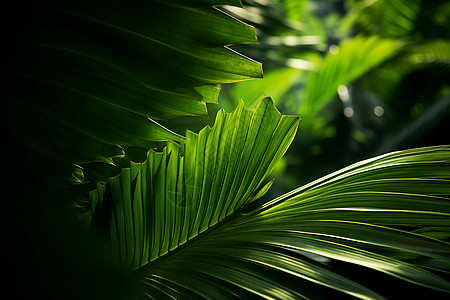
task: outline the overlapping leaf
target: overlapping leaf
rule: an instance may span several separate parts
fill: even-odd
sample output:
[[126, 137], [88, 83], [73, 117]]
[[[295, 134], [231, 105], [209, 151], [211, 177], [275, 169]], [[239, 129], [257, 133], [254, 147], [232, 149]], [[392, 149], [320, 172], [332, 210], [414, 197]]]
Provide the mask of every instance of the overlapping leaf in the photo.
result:
[[217, 102], [218, 90], [214, 85], [224, 82], [233, 82], [261, 76], [261, 65], [228, 49], [227, 45], [257, 41], [253, 28], [220, 12], [211, 6], [223, 4], [239, 5], [239, 1], [136, 1], [124, 3], [107, 1], [67, 3], [49, 1], [33, 8], [33, 14], [25, 33], [17, 38], [22, 44], [18, 44], [9, 58], [8, 114], [11, 128], [23, 139], [44, 151], [77, 162], [101, 160], [107, 161], [109, 156], [121, 154], [121, 149], [114, 145], [134, 145], [148, 147], [150, 141], [170, 140], [183, 141], [183, 137], [173, 134], [148, 119], [166, 119], [181, 116], [206, 114], [206, 102]]
[[161, 153], [149, 152], [147, 162], [133, 165], [90, 195], [94, 210], [93, 225], [105, 225], [112, 249], [122, 262], [142, 277], [142, 297], [177, 298], [221, 298], [252, 297], [294, 299], [313, 297], [333, 290], [363, 299], [382, 299], [383, 297], [360, 284], [344, 277], [326, 266], [310, 258], [311, 254], [362, 266], [441, 291], [450, 292], [450, 283], [424, 268], [449, 271], [450, 246], [446, 243], [394, 227], [398, 225], [425, 229], [433, 225], [435, 235], [450, 222], [449, 186], [450, 152], [449, 147], [434, 147], [392, 153], [361, 162], [339, 171], [248, 211], [244, 204], [251, 200], [261, 182], [278, 158], [284, 153], [296, 130], [297, 118], [281, 116], [266, 98], [253, 113], [244, 109], [242, 104], [231, 114], [219, 113], [214, 127], [202, 130], [198, 135], [188, 133], [183, 157], [179, 157], [180, 149], [172, 143]]
[[[379, 299], [384, 298], [359, 284], [331, 271], [324, 266], [314, 262], [298, 252], [314, 254], [374, 269], [405, 280], [439, 290], [450, 292], [450, 283], [419, 266], [449, 271], [450, 246], [440, 241], [393, 228], [392, 225], [417, 226], [449, 224], [450, 218], [448, 171], [450, 167], [450, 150], [446, 147], [434, 147], [393, 153], [358, 163], [314, 182], [264, 205], [248, 214], [239, 215], [184, 251], [160, 263], [151, 264], [145, 271], [145, 291], [150, 294], [159, 287], [161, 281], [173, 291], [179, 286], [205, 298], [214, 297], [211, 293], [196, 288], [201, 282], [206, 285], [218, 282], [227, 287], [227, 291], [244, 298], [247, 292], [266, 298], [297, 299], [314, 295], [305, 282], [323, 285], [362, 299]], [[180, 270], [189, 275], [189, 281], [184, 281], [186, 275], [180, 275]], [[298, 280], [292, 285], [292, 276]]]
[[[188, 131], [184, 150], [184, 156], [180, 156], [181, 149], [172, 142], [160, 153], [150, 151], [145, 163], [132, 163], [130, 169], [124, 169], [120, 175], [110, 180], [107, 186], [99, 186], [98, 190], [91, 192], [91, 202], [95, 213], [93, 222], [99, 224], [107, 224], [112, 248], [124, 264], [135, 269], [156, 259], [179, 247], [225, 219], [245, 203], [261, 195], [258, 191], [262, 182], [287, 149], [295, 134], [300, 118], [293, 116], [283, 116], [275, 109], [270, 98], [263, 99], [254, 112], [243, 108], [243, 101], [233, 113], [227, 114], [222, 110], [218, 113], [213, 128], [205, 127], [198, 135]], [[106, 212], [107, 219], [101, 219]]]
[[[440, 226], [448, 226], [450, 219], [450, 205], [449, 201], [450, 187], [448, 176], [450, 165], [450, 151], [448, 147], [434, 147], [393, 153], [359, 163], [327, 176], [264, 205], [258, 210], [227, 229], [217, 236], [224, 243], [239, 243], [252, 244], [256, 247], [263, 245], [295, 249], [372, 268], [409, 281], [443, 291], [450, 292], [450, 284], [444, 280], [429, 272], [412, 265], [419, 265], [448, 272], [450, 268], [450, 248], [448, 244], [393, 228], [392, 225], [420, 227], [431, 225]], [[215, 240], [210, 243], [220, 242]]]

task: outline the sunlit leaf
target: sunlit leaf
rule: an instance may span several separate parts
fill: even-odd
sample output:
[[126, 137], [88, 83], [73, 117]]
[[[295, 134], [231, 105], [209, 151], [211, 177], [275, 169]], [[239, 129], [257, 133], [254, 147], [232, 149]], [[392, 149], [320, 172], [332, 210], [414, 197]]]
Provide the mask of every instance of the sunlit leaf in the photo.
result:
[[307, 253], [376, 270], [407, 281], [441, 291], [450, 292], [450, 283], [422, 267], [449, 272], [449, 244], [396, 227], [400, 225], [424, 229], [434, 225], [434, 236], [450, 222], [449, 185], [450, 151], [448, 147], [423, 148], [391, 153], [363, 161], [343, 169], [268, 202], [247, 209], [245, 205], [287, 148], [295, 132], [298, 118], [282, 116], [273, 108], [270, 100], [264, 99], [253, 112], [244, 109], [242, 104], [231, 114], [219, 113], [214, 126], [203, 129], [198, 135], [188, 132], [183, 157], [178, 146], [172, 143], [161, 153], [150, 151], [145, 163], [135, 164], [90, 194], [93, 205], [93, 226], [108, 224], [106, 232], [113, 252], [120, 261], [140, 276], [142, 297], [167, 297], [172, 296], [192, 298], [262, 297], [290, 299], [307, 298], [328, 288], [363, 299], [384, 299], [380, 295], [314, 260]]
[[[275, 109], [270, 98], [264, 98], [253, 112], [245, 109], [242, 101], [233, 113], [218, 112], [213, 128], [206, 127], [197, 134], [187, 131], [186, 143], [182, 151], [175, 143], [169, 143], [162, 153], [149, 151], [147, 159], [144, 163], [132, 163], [130, 169], [124, 169], [121, 174], [109, 180], [106, 186], [100, 185], [97, 191], [91, 192], [91, 200], [94, 210], [98, 202], [100, 209], [112, 205], [110, 231], [111, 246], [124, 264], [134, 269], [147, 264], [195, 238], [203, 232], [220, 223], [245, 203], [262, 196], [271, 185], [261, 186], [264, 180], [287, 149], [295, 134], [300, 118], [293, 116], [283, 116]], [[104, 220], [97, 221], [95, 215], [93, 222], [108, 222]], [[184, 156], [180, 156], [180, 151], [184, 152]]]
[[321, 64], [317, 72], [311, 72], [306, 81], [305, 92], [304, 98], [299, 111], [309, 115], [314, 115], [332, 96], [336, 94], [339, 86], [347, 84], [394, 55], [404, 44], [399, 41], [382, 39], [376, 36], [365, 37], [359, 36], [354, 38], [342, 41], [339, 45], [334, 45]]

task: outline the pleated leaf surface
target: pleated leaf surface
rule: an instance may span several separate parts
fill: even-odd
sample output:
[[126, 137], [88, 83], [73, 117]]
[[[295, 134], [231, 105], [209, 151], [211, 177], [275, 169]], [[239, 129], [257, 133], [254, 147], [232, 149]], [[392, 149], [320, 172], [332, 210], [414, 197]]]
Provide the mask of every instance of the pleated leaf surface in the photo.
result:
[[269, 99], [264, 99], [253, 112], [244, 109], [242, 102], [232, 114], [219, 113], [215, 125], [204, 129], [198, 134], [188, 133], [184, 151], [171, 142], [162, 153], [150, 152], [146, 162], [133, 165], [90, 194], [94, 210], [92, 226], [103, 225], [116, 256], [141, 279], [141, 298], [214, 299], [253, 298], [276, 299], [311, 299], [347, 295], [363, 299], [384, 299], [383, 295], [345, 277], [326, 263], [335, 260], [364, 267], [442, 292], [450, 292], [450, 283], [433, 271], [450, 272], [450, 248], [445, 239], [450, 217], [449, 193], [450, 148], [446, 146], [415, 149], [391, 153], [357, 163], [256, 207], [244, 205], [254, 198], [262, 181], [278, 158], [285, 152], [296, 130], [298, 117], [280, 116]]
[[[123, 170], [120, 175], [110, 179], [107, 185], [102, 185], [90, 194], [94, 217], [93, 222], [108, 222], [111, 247], [123, 263], [133, 269], [149, 263], [186, 243], [230, 216], [245, 203], [261, 195], [259, 191], [264, 180], [287, 149], [296, 133], [299, 118], [295, 116], [282, 116], [275, 108], [270, 98], [264, 98], [253, 112], [245, 109], [242, 101], [234, 112], [227, 114], [222, 110], [218, 113], [213, 128], [206, 127], [197, 134], [187, 131], [186, 142], [183, 150], [176, 143], [169, 143], [163, 152], [149, 151], [147, 159], [144, 163], [131, 163], [131, 167]], [[266, 187], [262, 185], [262, 192], [267, 191]], [[104, 220], [105, 210], [108, 218]], [[184, 150], [184, 156], [179, 155]]]

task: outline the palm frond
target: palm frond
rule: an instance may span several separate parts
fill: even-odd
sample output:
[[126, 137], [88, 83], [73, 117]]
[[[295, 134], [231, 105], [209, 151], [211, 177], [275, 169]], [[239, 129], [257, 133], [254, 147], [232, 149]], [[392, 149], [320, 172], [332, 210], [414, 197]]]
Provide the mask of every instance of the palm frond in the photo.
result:
[[110, 156], [124, 154], [117, 145], [131, 145], [149, 148], [150, 141], [174, 140], [183, 142], [185, 138], [168, 131], [149, 119], [158, 120], [184, 116], [206, 115], [206, 102], [217, 102], [218, 92], [217, 83], [233, 82], [262, 76], [261, 64], [247, 58], [226, 47], [231, 44], [256, 42], [254, 28], [224, 14], [213, 7], [221, 4], [240, 5], [240, 1], [182, 1], [170, 2], [153, 0], [123, 4], [116, 2], [102, 1], [94, 3], [83, 1], [71, 4], [50, 1], [37, 5], [25, 33], [17, 38], [20, 42], [11, 51], [8, 66], [9, 74], [7, 94], [9, 125], [17, 136], [45, 152], [72, 162], [109, 161]]
[[[232, 114], [227, 114], [222, 110], [218, 113], [213, 128], [205, 127], [198, 135], [188, 131], [183, 157], [179, 157], [181, 150], [178, 145], [171, 143], [160, 153], [149, 151], [147, 159], [144, 163], [132, 163], [130, 169], [124, 169], [119, 176], [110, 179], [107, 186], [102, 185], [90, 194], [94, 223], [108, 222], [111, 246], [123, 263], [133, 269], [147, 264], [190, 241], [228, 217], [243, 204], [261, 196], [259, 188], [266, 177], [287, 149], [295, 134], [299, 121], [298, 117], [280, 115], [269, 98], [265, 98], [258, 106], [254, 112], [244, 109], [243, 101]], [[103, 207], [110, 207], [107, 220], [97, 220], [95, 213]], [[262, 191], [267, 191], [267, 187], [263, 186]]]
[[[308, 293], [302, 294], [301, 282], [294, 290], [288, 281], [279, 283], [276, 279], [280, 272], [296, 277], [300, 282], [304, 280], [332, 288], [362, 299], [378, 299], [382, 297], [358, 284], [348, 280], [318, 264], [310, 263], [304, 253], [309, 253], [366, 267], [421, 285], [441, 291], [450, 292], [450, 283], [422, 267], [448, 272], [450, 267], [449, 260], [450, 246], [446, 243], [397, 228], [396, 225], [424, 228], [428, 225], [447, 226], [450, 220], [448, 196], [450, 191], [448, 176], [450, 151], [448, 147], [433, 147], [392, 153], [355, 164], [272, 201], [249, 213], [238, 216], [186, 250], [146, 271], [146, 280], [151, 281], [154, 275], [169, 279], [181, 265], [185, 273], [195, 270], [201, 274], [207, 274], [237, 286], [245, 286], [257, 295], [269, 298], [299, 298], [298, 293], [307, 297]], [[266, 285], [263, 289], [251, 288], [250, 279], [240, 280], [238, 274], [248, 275], [249, 269], [277, 286]], [[227, 264], [235, 273], [226, 274], [216, 269], [217, 265]], [[212, 256], [211, 260], [203, 259]]]
[[350, 11], [346, 17], [344, 23], [352, 23], [358, 32], [365, 34], [374, 34], [389, 38], [401, 38], [412, 34], [415, 28], [415, 23], [420, 12], [422, 4], [422, 1], [416, 0], [411, 1], [399, 0], [388, 1], [384, 0], [377, 0], [373, 1], [352, 1], [355, 2], [351, 7]]
[[357, 37], [341, 42], [340, 45], [335, 47], [324, 59], [317, 72], [311, 72], [307, 79], [305, 89], [305, 97], [300, 107], [300, 112], [305, 114], [314, 115], [337, 91], [339, 86], [347, 84], [354, 80], [394, 55], [403, 46], [402, 42], [392, 40], [382, 39], [376, 36], [365, 37], [357, 36]]
[[450, 216], [448, 171], [450, 167], [450, 149], [446, 146], [416, 149], [391, 153], [357, 163], [261, 205], [248, 206], [268, 172], [285, 151], [295, 134], [298, 118], [282, 116], [274, 109], [270, 100], [264, 99], [253, 112], [244, 109], [242, 104], [231, 114], [219, 113], [214, 126], [203, 130], [197, 135], [189, 133], [182, 158], [178, 146], [171, 144], [160, 154], [150, 151], [146, 162], [133, 165], [90, 194], [93, 209], [92, 226], [103, 227], [116, 256], [141, 279], [141, 298], [245, 298], [252, 297], [293, 299], [308, 298], [332, 291], [343, 293], [363, 299], [383, 299], [381, 295], [359, 283], [343, 276], [336, 270], [314, 259], [311, 255], [361, 266], [440, 291], [450, 292], [450, 284], [430, 270], [450, 271], [450, 246], [446, 243], [418, 233], [433, 225], [432, 236], [449, 224]]

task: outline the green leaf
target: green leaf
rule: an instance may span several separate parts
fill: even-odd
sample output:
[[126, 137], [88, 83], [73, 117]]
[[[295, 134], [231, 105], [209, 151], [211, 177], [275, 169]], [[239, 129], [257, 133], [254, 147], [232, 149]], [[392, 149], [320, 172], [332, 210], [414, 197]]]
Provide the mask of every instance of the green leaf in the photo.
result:
[[450, 228], [448, 227], [437, 227], [429, 226], [431, 227], [421, 228], [415, 231], [414, 232], [421, 235], [436, 239], [442, 240], [448, 242], [446, 243], [450, 242]]
[[337, 93], [339, 86], [347, 84], [354, 80], [391, 57], [398, 52], [404, 44], [402, 41], [383, 39], [376, 36], [366, 37], [359, 36], [343, 41], [338, 45], [334, 45], [321, 64], [317, 72], [311, 72], [308, 77], [305, 89], [304, 101], [300, 107], [300, 112], [306, 114], [313, 115], [320, 109]]
[[[276, 244], [299, 249], [332, 258], [362, 265], [420, 284], [440, 290], [450, 291], [450, 284], [432, 274], [392, 258], [386, 257], [369, 251], [368, 244], [412, 254], [417, 258], [416, 264], [428, 266], [445, 271], [450, 270], [448, 244], [389, 227], [393, 225], [411, 226], [448, 225], [450, 217], [448, 170], [450, 166], [450, 149], [446, 147], [432, 147], [391, 153], [361, 162], [329, 175], [268, 203], [240, 226], [250, 233], [244, 237], [241, 232], [240, 237], [264, 243]], [[254, 229], [262, 234], [254, 233]]]
[[324, 290], [351, 295], [361, 299], [384, 299], [380, 295], [357, 282], [350, 280], [331, 268], [311, 258], [311, 254], [373, 269], [398, 278], [444, 292], [450, 292], [450, 283], [429, 270], [449, 271], [450, 246], [446, 243], [406, 229], [428, 228], [432, 224], [434, 236], [450, 222], [449, 188], [450, 150], [447, 146], [416, 149], [391, 153], [363, 161], [343, 169], [250, 210], [245, 205], [255, 193], [276, 162], [286, 150], [294, 135], [299, 121], [297, 117], [280, 116], [269, 99], [264, 99], [253, 112], [244, 109], [242, 101], [236, 110], [229, 114], [219, 111], [213, 128], [205, 127], [198, 135], [188, 131], [183, 157], [180, 147], [171, 142], [161, 153], [150, 151], [145, 163], [135, 164], [91, 193], [91, 201], [98, 203], [93, 216], [93, 224], [103, 224], [102, 216], [111, 215], [106, 219], [107, 235], [114, 253], [141, 281], [141, 294], [143, 298], [159, 297], [214, 298], [218, 299], [258, 297], [280, 299], [318, 298]]
[[237, 99], [243, 99], [246, 107], [253, 108], [261, 97], [269, 96], [279, 103], [292, 87], [299, 79], [302, 73], [302, 71], [292, 68], [285, 68], [263, 74], [265, 78], [235, 83], [222, 90], [219, 96], [219, 102], [225, 109], [230, 110], [237, 106]]
[[[245, 109], [242, 101], [233, 113], [227, 114], [222, 110], [218, 113], [213, 128], [206, 127], [197, 134], [187, 131], [184, 157], [180, 156], [181, 148], [172, 142], [160, 153], [150, 150], [146, 161], [142, 163], [131, 163], [131, 169], [125, 169], [117, 176], [109, 180], [107, 186], [90, 193], [91, 200], [103, 207], [108, 200], [112, 203], [110, 240], [112, 247], [123, 263], [133, 269], [143, 266], [188, 242], [234, 213], [236, 209], [254, 198], [256, 193], [266, 177], [287, 149], [295, 134], [299, 121], [298, 117], [281, 115], [274, 107], [270, 98], [264, 98], [253, 112]], [[257, 193], [258, 197], [262, 196], [270, 186], [265, 186]], [[102, 199], [108, 194], [112, 198]], [[105, 188], [111, 192], [106, 193]]]
[[426, 64], [434, 63], [435, 64], [441, 64], [447, 68], [450, 63], [450, 42], [447, 40], [433, 40], [433, 41], [421, 44], [416, 45], [410, 48], [406, 53], [406, 60], [411, 64], [410, 67], [413, 70]]
[[275, 180], [276, 179], [273, 179], [270, 181], [259, 190], [256, 194], [248, 203], [249, 203], [260, 198], [265, 195], [272, 185]]
[[232, 44], [257, 42], [253, 28], [211, 7], [222, 4], [240, 5], [240, 1], [184, 1], [170, 2], [153, 0], [128, 3], [104, 1], [94, 3], [83, 1], [69, 5], [62, 2], [54, 3], [40, 3], [33, 13], [32, 18], [25, 26], [26, 33], [16, 38], [20, 41], [13, 50], [8, 68], [9, 77], [7, 94], [9, 125], [17, 136], [51, 155], [74, 162], [107, 161], [109, 156], [121, 153], [121, 149], [114, 149], [115, 145], [150, 147], [151, 141], [164, 141], [171, 140], [183, 142], [184, 138], [169, 131], [148, 119], [159, 120], [185, 116], [207, 115], [206, 102], [217, 102], [218, 91], [217, 84], [225, 82], [233, 82], [262, 76], [261, 64], [245, 57], [225, 47]]
[[355, 5], [352, 5], [350, 10], [343, 22], [344, 26], [354, 25], [360, 33], [369, 34], [376, 34], [384, 37], [393, 38], [399, 38], [406, 37], [412, 33], [415, 28], [415, 24], [422, 8], [422, 1], [418, 0], [394, 0], [390, 1], [384, 0], [379, 0], [375, 1], [361, 1]]

